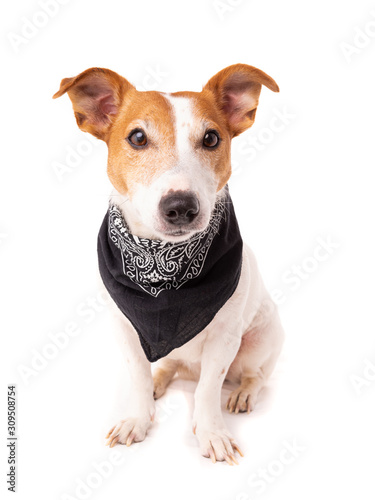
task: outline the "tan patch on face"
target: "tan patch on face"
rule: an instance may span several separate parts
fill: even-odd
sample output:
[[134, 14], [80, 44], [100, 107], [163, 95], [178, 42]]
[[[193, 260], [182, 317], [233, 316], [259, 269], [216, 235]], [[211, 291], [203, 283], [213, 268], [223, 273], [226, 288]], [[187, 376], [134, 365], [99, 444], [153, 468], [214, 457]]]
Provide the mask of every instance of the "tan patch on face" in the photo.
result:
[[[226, 119], [223, 113], [219, 109], [211, 92], [203, 90], [201, 93], [193, 92], [179, 92], [171, 94], [174, 97], [185, 97], [190, 99], [191, 101], [195, 125], [191, 124], [191, 129], [190, 140], [196, 154], [202, 163], [202, 165], [208, 166], [214, 173], [217, 180], [217, 191], [223, 188], [227, 182], [231, 174], [231, 162], [230, 153], [231, 135], [226, 123]], [[202, 147], [202, 142], [205, 132], [210, 129], [217, 130], [221, 139], [219, 146], [213, 149], [209, 149]]]
[[[131, 89], [126, 95], [110, 134], [108, 142], [108, 175], [111, 182], [118, 192], [127, 195], [131, 199], [138, 183], [147, 186], [158, 176], [170, 168], [176, 161], [173, 112], [170, 103], [158, 92], [139, 92]], [[142, 129], [147, 137], [147, 146], [143, 148], [134, 148], [127, 140], [130, 133], [137, 128]]]

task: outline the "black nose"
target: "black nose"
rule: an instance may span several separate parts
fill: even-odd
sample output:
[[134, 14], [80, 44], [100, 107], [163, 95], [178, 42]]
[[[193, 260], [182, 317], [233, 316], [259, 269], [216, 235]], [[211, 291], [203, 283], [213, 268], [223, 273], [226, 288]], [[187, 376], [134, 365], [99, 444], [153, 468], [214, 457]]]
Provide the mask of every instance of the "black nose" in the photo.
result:
[[159, 211], [164, 220], [172, 224], [179, 225], [186, 225], [191, 223], [197, 216], [199, 212], [199, 202], [197, 197], [194, 193], [185, 191], [173, 191], [173, 192], [162, 197], [159, 204]]

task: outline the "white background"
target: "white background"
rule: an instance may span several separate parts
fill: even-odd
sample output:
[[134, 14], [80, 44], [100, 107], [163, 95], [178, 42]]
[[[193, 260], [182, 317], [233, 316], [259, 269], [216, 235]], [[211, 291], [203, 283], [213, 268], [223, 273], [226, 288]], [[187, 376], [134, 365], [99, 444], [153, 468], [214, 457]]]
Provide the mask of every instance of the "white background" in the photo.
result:
[[[1, 181], [0, 239], [2, 376], [1, 393], [1, 491], [6, 490], [6, 385], [15, 382], [18, 393], [18, 498], [47, 500], [75, 498], [114, 499], [133, 498], [242, 500], [257, 499], [373, 498], [375, 390], [374, 289], [374, 175], [375, 3], [356, 0], [302, 2], [298, 0], [222, 0], [204, 0], [114, 1], [70, 0], [55, 8], [55, 14], [46, 18], [38, 1], [2, 2]], [[110, 450], [103, 445], [106, 432], [120, 417], [127, 400], [127, 374], [117, 347], [106, 308], [98, 303], [96, 240], [98, 228], [105, 213], [110, 186], [106, 176], [106, 145], [78, 131], [68, 97], [52, 100], [62, 78], [73, 76], [94, 65], [116, 70], [137, 86], [166, 91], [197, 90], [221, 68], [239, 62], [253, 65], [269, 73], [281, 87], [278, 95], [264, 88], [254, 127], [233, 141], [233, 175], [230, 185], [243, 236], [255, 252], [268, 289], [282, 291], [280, 311], [288, 339], [276, 370], [252, 415], [225, 415], [225, 421], [246, 454], [238, 467], [212, 463], [200, 456], [197, 442], [190, 429], [195, 383], [175, 380], [158, 404], [157, 420], [144, 443]], [[52, 338], [75, 322], [79, 330], [61, 350], [47, 351]], [[67, 164], [70, 149], [83, 151], [75, 166], [58, 178], [55, 163]], [[334, 244], [325, 261], [313, 261], [319, 238]], [[43, 351], [54, 355], [29, 376], [22, 375]], [[294, 265], [306, 268], [292, 286], [288, 281]], [[94, 464], [117, 460], [98, 475]], [[281, 113], [285, 117], [275, 132], [270, 128]], [[298, 447], [294, 455], [286, 455], [287, 443]], [[157, 79], [150, 77], [150, 72], [164, 73]], [[224, 385], [223, 405], [230, 390]], [[259, 483], [263, 469], [269, 475]]]

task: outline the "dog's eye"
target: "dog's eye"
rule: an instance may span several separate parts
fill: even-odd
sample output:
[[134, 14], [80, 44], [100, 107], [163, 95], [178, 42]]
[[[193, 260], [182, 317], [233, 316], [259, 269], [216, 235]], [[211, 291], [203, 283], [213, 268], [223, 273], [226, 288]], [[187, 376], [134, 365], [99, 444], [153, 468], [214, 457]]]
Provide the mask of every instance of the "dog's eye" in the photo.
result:
[[138, 147], [143, 147], [147, 145], [147, 137], [143, 130], [139, 129], [135, 129], [129, 134], [128, 139], [129, 143], [133, 146]]
[[209, 130], [211, 131], [207, 131], [203, 139], [203, 146], [207, 148], [213, 148], [219, 145], [219, 136], [217, 132], [213, 130]]

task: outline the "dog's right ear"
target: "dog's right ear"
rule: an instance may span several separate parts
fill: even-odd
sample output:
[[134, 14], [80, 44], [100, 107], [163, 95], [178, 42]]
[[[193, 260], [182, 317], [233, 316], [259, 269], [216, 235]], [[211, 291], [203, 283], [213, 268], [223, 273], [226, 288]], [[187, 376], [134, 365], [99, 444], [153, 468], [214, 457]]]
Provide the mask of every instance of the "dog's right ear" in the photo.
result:
[[73, 108], [77, 123], [80, 129], [84, 131], [92, 134], [98, 138], [106, 141], [111, 126], [118, 112], [124, 96], [131, 89], [136, 89], [127, 80], [111, 70], [100, 68], [91, 68], [72, 78], [66, 78], [61, 81], [60, 88], [58, 92], [54, 94], [53, 98], [61, 97], [66, 91], [73, 104]]

